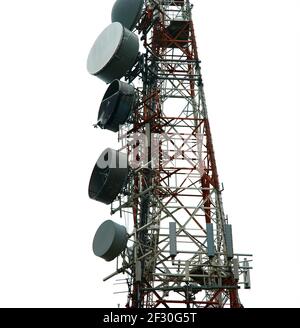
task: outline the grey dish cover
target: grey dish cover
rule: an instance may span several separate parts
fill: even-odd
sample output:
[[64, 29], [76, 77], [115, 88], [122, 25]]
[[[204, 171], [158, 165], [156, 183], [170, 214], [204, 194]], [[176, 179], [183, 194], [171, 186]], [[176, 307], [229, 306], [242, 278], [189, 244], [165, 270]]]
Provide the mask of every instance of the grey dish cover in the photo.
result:
[[89, 184], [88, 193], [90, 198], [103, 203], [107, 204], [111, 204], [115, 199], [121, 191], [127, 179], [129, 173], [129, 169], [128, 164], [127, 155], [118, 151], [114, 150], [108, 147], [101, 155], [98, 160], [93, 170], [90, 180]]
[[96, 76], [105, 82], [109, 83], [116, 79], [119, 79], [125, 75], [133, 66], [137, 60], [139, 49], [139, 38], [132, 32], [123, 26], [118, 22], [116, 22], [111, 24], [99, 35], [90, 51], [87, 62], [87, 68], [89, 73]]
[[133, 86], [124, 82], [118, 80], [114, 80], [109, 86], [104, 96], [99, 109], [97, 125], [102, 128], [115, 132], [119, 131], [119, 127], [124, 124], [127, 120], [132, 110], [136, 103], [135, 90]]
[[122, 251], [126, 248], [128, 240], [128, 235], [125, 227], [118, 224], [110, 220], [108, 220], [101, 224], [96, 233], [93, 242], [93, 251], [95, 255], [104, 259], [107, 261], [111, 261], [121, 254]]
[[117, 0], [114, 5], [112, 11], [111, 16], [112, 22], [119, 22], [125, 27], [130, 30], [133, 30], [138, 22], [141, 16], [144, 2], [144, 0]]

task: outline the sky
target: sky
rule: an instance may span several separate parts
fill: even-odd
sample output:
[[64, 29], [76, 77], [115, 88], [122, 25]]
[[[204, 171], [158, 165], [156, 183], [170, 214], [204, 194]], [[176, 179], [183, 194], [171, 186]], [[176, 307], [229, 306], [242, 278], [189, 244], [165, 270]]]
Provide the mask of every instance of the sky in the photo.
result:
[[[106, 88], [103, 82], [87, 73], [86, 64], [88, 53], [95, 39], [110, 22], [110, 12], [114, 1], [50, 0], [0, 1], [0, 132], [1, 154], [0, 187], [0, 307], [110, 307], [125, 306], [126, 294], [112, 294], [117, 291], [126, 291], [126, 286], [114, 285], [115, 281], [102, 282], [103, 278], [114, 271], [115, 265], [95, 257], [92, 251], [92, 241], [99, 224], [110, 218], [110, 208], [89, 199], [87, 191], [90, 174], [99, 155], [107, 147], [117, 147], [116, 136], [110, 132], [93, 129], [99, 105]], [[299, 16], [300, 4], [297, 0], [194, 0], [194, 21], [210, 120], [220, 178], [226, 188], [223, 194], [225, 210], [233, 227], [235, 252], [253, 254], [252, 289], [239, 291], [244, 307], [300, 307], [297, 279], [299, 270], [300, 230], [299, 198], [300, 176], [298, 169], [300, 162], [299, 150], [300, 26]]]

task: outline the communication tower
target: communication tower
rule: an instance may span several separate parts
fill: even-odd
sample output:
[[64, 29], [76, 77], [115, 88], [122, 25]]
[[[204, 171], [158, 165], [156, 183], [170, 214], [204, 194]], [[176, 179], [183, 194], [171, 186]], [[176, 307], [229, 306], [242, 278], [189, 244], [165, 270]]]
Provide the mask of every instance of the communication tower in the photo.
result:
[[100, 34], [90, 52], [88, 59], [88, 72], [109, 84], [100, 106], [96, 127], [107, 130], [102, 134], [119, 137], [120, 149], [116, 150], [108, 148], [101, 154], [94, 168], [89, 185], [89, 194], [91, 198], [111, 206], [111, 215], [118, 215], [125, 221], [123, 226], [111, 220], [103, 222], [96, 233], [93, 244], [94, 254], [108, 261], [117, 260], [117, 269], [106, 280], [125, 273], [129, 291], [127, 307], [140, 308], [172, 307], [205, 308], [242, 307], [238, 292], [239, 287], [250, 288], [250, 269], [251, 255], [235, 253], [233, 248], [232, 229], [224, 212], [222, 197], [223, 189], [219, 180], [204, 92], [192, 15], [193, 4], [188, 0], [116, 0], [112, 10], [112, 23]]

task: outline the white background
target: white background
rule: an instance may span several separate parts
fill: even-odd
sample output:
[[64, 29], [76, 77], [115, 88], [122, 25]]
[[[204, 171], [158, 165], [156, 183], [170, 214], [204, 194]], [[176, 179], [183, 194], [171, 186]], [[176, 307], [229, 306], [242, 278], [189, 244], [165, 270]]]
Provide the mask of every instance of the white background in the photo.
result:
[[[86, 60], [89, 50], [98, 34], [110, 23], [110, 10], [114, 1], [52, 0], [0, 1], [0, 6], [0, 128], [1, 154], [0, 191], [0, 307], [88, 307], [125, 306], [126, 295], [113, 295], [113, 291], [126, 290], [125, 286], [112, 286], [112, 282], [102, 283], [102, 278], [114, 271], [114, 264], [109, 264], [94, 256], [91, 249], [93, 236], [100, 223], [110, 218], [109, 207], [90, 200], [87, 194], [88, 181], [94, 164], [102, 150], [116, 142], [116, 134], [92, 129], [106, 85], [86, 72]], [[300, 2], [295, 0], [195, 0], [194, 18], [215, 148], [220, 176], [225, 185], [224, 199], [226, 211], [233, 226], [235, 251], [254, 254], [254, 269], [252, 273], [252, 290], [240, 292], [245, 307], [299, 307], [299, 252], [300, 248], [299, 181], [299, 56], [300, 25], [299, 18]]]

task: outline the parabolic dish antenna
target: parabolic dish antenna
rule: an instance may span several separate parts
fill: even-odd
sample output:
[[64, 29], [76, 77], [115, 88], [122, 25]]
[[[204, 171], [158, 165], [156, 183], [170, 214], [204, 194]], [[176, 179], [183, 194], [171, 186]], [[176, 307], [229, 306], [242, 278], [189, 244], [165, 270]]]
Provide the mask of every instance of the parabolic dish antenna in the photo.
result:
[[98, 160], [94, 168], [90, 179], [88, 191], [90, 198], [103, 203], [107, 204], [111, 204], [117, 196], [121, 191], [126, 181], [129, 171], [127, 155], [118, 151], [114, 150], [108, 147], [101, 155]]
[[90, 51], [87, 62], [87, 68], [89, 73], [98, 77], [107, 83], [111, 82], [115, 79], [119, 79], [125, 75], [127, 71], [129, 71], [135, 63], [138, 55], [139, 47], [139, 39], [135, 34], [124, 27], [118, 22], [116, 22], [111, 24], [99, 35]]
[[124, 82], [118, 80], [114, 80], [109, 86], [105, 94], [101, 103], [98, 115], [98, 124], [101, 128], [110, 130], [114, 132], [119, 131], [119, 126], [124, 124], [127, 120], [135, 104], [135, 91], [134, 87]]
[[132, 30], [136, 25], [141, 16], [144, 0], [117, 0], [114, 5], [112, 10], [111, 19], [112, 17], [112, 22], [119, 22], [125, 27], [130, 30]]
[[93, 251], [95, 255], [104, 259], [107, 261], [111, 261], [121, 254], [121, 252], [125, 250], [128, 240], [128, 235], [125, 227], [118, 224], [110, 220], [103, 222], [98, 229], [95, 235], [93, 242]]

